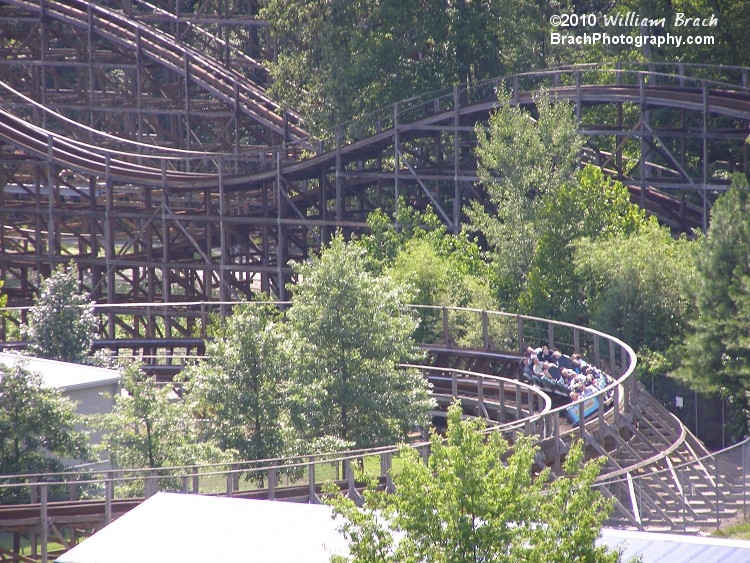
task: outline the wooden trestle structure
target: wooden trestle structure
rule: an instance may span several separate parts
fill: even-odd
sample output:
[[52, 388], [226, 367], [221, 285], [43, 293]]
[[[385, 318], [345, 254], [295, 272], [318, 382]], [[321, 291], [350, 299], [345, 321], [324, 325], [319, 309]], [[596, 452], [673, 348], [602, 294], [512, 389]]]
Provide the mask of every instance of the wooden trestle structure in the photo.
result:
[[[552, 97], [573, 101], [588, 141], [585, 157], [630, 186], [634, 199], [679, 231], [703, 226], [713, 194], [727, 187], [729, 173], [748, 170], [747, 134], [750, 115], [749, 69], [669, 64], [584, 65], [522, 74], [450, 89], [404, 101], [312, 139], [295, 113], [284, 112], [264, 93], [262, 61], [271, 56], [265, 23], [257, 20], [255, 2], [223, 3], [224, 13], [179, 12], [180, 2], [153, 4], [139, 0], [99, 3], [76, 0], [3, 0], [0, 4], [0, 276], [11, 305], [28, 305], [40, 282], [58, 264], [76, 261], [85, 287], [97, 303], [207, 301], [250, 298], [262, 290], [283, 300], [292, 274], [288, 261], [304, 259], [339, 229], [348, 234], [365, 229], [366, 214], [379, 207], [392, 212], [400, 195], [416, 207], [431, 205], [450, 229], [459, 230], [465, 202], [484, 198], [476, 176], [474, 128], [497, 106], [496, 89], [506, 90], [513, 103], [530, 104], [534, 93], [544, 88]], [[159, 337], [170, 331], [144, 319], [121, 329], [131, 336]], [[106, 323], [102, 336], [114, 338], [116, 321]], [[231, 47], [243, 43], [243, 54]]]
[[[579, 65], [509, 76], [411, 98], [312, 139], [295, 113], [282, 111], [266, 94], [264, 61], [273, 56], [266, 25], [258, 20], [255, 0], [221, 2], [221, 13], [183, 12], [177, 0], [86, 2], [82, 0], [0, 0], [0, 279], [11, 306], [28, 306], [40, 283], [57, 265], [74, 261], [93, 300], [102, 305], [101, 337], [113, 347], [159, 348], [158, 340], [191, 337], [212, 304], [251, 299], [262, 291], [283, 300], [293, 273], [288, 261], [305, 259], [339, 230], [348, 235], [366, 230], [366, 215], [379, 207], [392, 213], [400, 197], [419, 208], [431, 205], [450, 230], [459, 231], [465, 202], [486, 199], [477, 181], [474, 130], [497, 105], [497, 89], [505, 91], [513, 103], [531, 106], [538, 91], [573, 102], [587, 143], [584, 157], [630, 187], [632, 198], [678, 232], [705, 227], [712, 198], [727, 187], [730, 173], [749, 173], [747, 136], [750, 129], [750, 69], [674, 64]], [[693, 529], [736, 513], [738, 493], [744, 502], [745, 471], [703, 459], [703, 446], [636, 383], [634, 360], [622, 343], [579, 327], [564, 327], [568, 339], [553, 338], [558, 324], [549, 322], [536, 334], [525, 334], [522, 319], [509, 340], [495, 340], [484, 313], [484, 338], [468, 353], [457, 349], [446, 331], [443, 359], [452, 369], [495, 370], [477, 355], [544, 340], [593, 355], [623, 380], [612, 389], [612, 401], [583, 426], [566, 428], [561, 418], [514, 388], [510, 402], [484, 398], [481, 384], [465, 398], [478, 414], [516, 411], [509, 427], [539, 434], [545, 453], [537, 462], [555, 467], [572, 437], [582, 436], [591, 452], [607, 455], [602, 487], [618, 501], [614, 519], [627, 526]], [[23, 521], [0, 509], [0, 525], [39, 534], [52, 526], [99, 526], [113, 516], [112, 496], [95, 507], [62, 509], [56, 521], [46, 500], [30, 499]], [[123, 306], [142, 302], [162, 305], [127, 308]], [[234, 494], [234, 478], [228, 480], [227, 493]]]
[[[440, 340], [423, 343], [433, 358], [432, 365], [416, 366], [430, 382], [438, 407], [432, 415], [442, 417], [446, 407], [457, 397], [467, 415], [485, 418], [493, 429], [513, 441], [518, 431], [535, 436], [541, 448], [535, 459], [537, 468], [549, 467], [553, 473], [561, 472], [561, 462], [573, 440], [582, 440], [590, 456], [603, 456], [605, 462], [596, 487], [615, 504], [608, 525], [628, 528], [693, 533], [714, 528], [747, 512], [747, 473], [750, 441], [712, 456], [675, 416], [662, 407], [638, 382], [634, 351], [621, 341], [584, 327], [507, 313], [447, 308], [438, 310], [446, 320]], [[60, 543], [67, 549], [160, 490], [295, 502], [320, 503], [321, 484], [332, 479], [355, 500], [360, 499], [363, 483], [358, 482], [352, 467], [364, 461], [385, 488], [392, 487], [388, 472], [398, 451], [397, 445], [337, 454], [219, 465], [135, 470], [98, 468], [55, 475], [0, 477], [0, 495], [15, 497], [15, 504], [0, 504], [0, 533], [14, 533], [31, 552], [23, 561], [48, 561], [48, 540]], [[598, 394], [595, 412], [572, 423], [571, 412], [582, 414], [591, 398], [576, 404], [560, 403], [541, 389], [525, 385], [516, 379], [518, 354], [502, 352], [502, 348], [518, 348], [543, 342], [569, 353], [578, 351], [618, 380]], [[455, 342], [466, 320], [483, 329], [459, 346]], [[0, 561], [11, 561], [18, 554], [0, 546]], [[427, 460], [430, 448], [424, 441], [413, 444]]]

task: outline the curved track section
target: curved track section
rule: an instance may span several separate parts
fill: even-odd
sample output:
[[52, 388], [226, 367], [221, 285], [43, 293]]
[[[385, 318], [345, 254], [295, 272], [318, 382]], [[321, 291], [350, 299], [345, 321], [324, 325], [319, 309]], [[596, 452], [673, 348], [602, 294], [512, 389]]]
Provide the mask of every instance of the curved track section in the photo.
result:
[[[709, 457], [702, 445], [637, 383], [635, 357], [628, 345], [600, 332], [569, 324], [498, 312], [445, 308], [448, 321], [440, 341], [423, 344], [439, 360], [488, 368], [493, 374], [440, 365], [418, 366], [432, 384], [439, 406], [445, 406], [458, 396], [467, 414], [487, 419], [489, 432], [501, 432], [512, 442], [517, 431], [537, 436], [541, 449], [535, 463], [557, 473], [572, 440], [582, 439], [590, 456], [604, 456], [605, 464], [598, 486], [616, 505], [609, 525], [673, 531], [697, 531], [734, 517], [741, 506], [744, 476], [738, 472], [737, 460], [725, 455]], [[0, 505], [0, 529], [39, 533], [45, 522], [51, 525], [46, 531], [66, 545], [104, 525], [158, 490], [176, 490], [205, 494], [224, 494], [237, 497], [319, 503], [320, 484], [333, 477], [352, 498], [359, 499], [361, 483], [356, 482], [351, 465], [361, 460], [386, 488], [391, 486], [387, 472], [399, 450], [394, 446], [353, 452], [335, 453], [317, 458], [295, 458], [217, 466], [162, 468], [158, 470], [106, 470], [39, 476], [2, 477], [0, 491], [17, 496], [16, 504]], [[599, 407], [575, 424], [569, 413], [589, 408], [592, 397], [576, 404], [558, 404], [543, 392], [514, 380], [517, 354], [500, 351], [508, 345], [520, 348], [543, 341], [567, 352], [579, 351], [618, 379], [598, 395]], [[168, 311], [162, 304], [142, 305], [157, 314], [195, 319], [199, 327], [214, 304], [203, 303]], [[457, 346], [452, 319], [470, 314], [484, 330]], [[152, 355], [163, 360], [182, 361], [174, 349]], [[426, 442], [416, 441], [413, 446], [427, 456]], [[130, 499], [123, 491], [141, 490], [141, 495]], [[498, 369], [509, 371], [503, 378]], [[63, 530], [76, 530], [72, 536]]]
[[[144, 135], [143, 112], [179, 102], [185, 104], [173, 106], [177, 112], [184, 110], [183, 141], [173, 137], [170, 142], [184, 143], [188, 149], [212, 137], [208, 130], [195, 131], [202, 113], [215, 112], [213, 119], [219, 119], [222, 105], [234, 114], [241, 114], [248, 119], [241, 122], [237, 119], [234, 126], [256, 131], [263, 144], [271, 144], [286, 139], [306, 136], [297, 116], [291, 112], [282, 117], [279, 106], [266, 95], [263, 89], [232, 68], [152, 26], [145, 25], [119, 11], [81, 0], [60, 2], [53, 0], [44, 2], [8, 0], [2, 3], [2, 11], [10, 13], [14, 21], [5, 34], [13, 57], [22, 57], [27, 67], [42, 69], [43, 81], [37, 76], [19, 77], [16, 72], [5, 75], [21, 78], [19, 86], [29, 88], [48, 105], [73, 109], [77, 106], [91, 114], [105, 112], [125, 102], [137, 116], [138, 135]], [[118, 67], [121, 72], [134, 71], [135, 90], [129, 90], [124, 76], [118, 76]], [[162, 136], [163, 127], [154, 121], [150, 133]], [[234, 131], [237, 145], [248, 131]], [[182, 92], [170, 92], [168, 88], [173, 79]], [[38, 32], [41, 50], [30, 42]], [[22, 35], [26, 20], [31, 34]], [[175, 76], [164, 81], [164, 72]], [[4, 62], [13, 72], [12, 60]], [[111, 131], [120, 129], [108, 122]], [[190, 105], [195, 105], [199, 111], [193, 112]], [[46, 81], [56, 85], [50, 89]]]
[[[477, 186], [474, 128], [497, 106], [496, 90], [506, 91], [512, 103], [529, 104], [540, 89], [573, 102], [589, 141], [584, 157], [627, 184], [635, 200], [680, 232], [704, 225], [712, 196], [727, 187], [728, 173], [747, 170], [748, 148], [744, 142], [750, 122], [750, 94], [746, 69], [687, 66], [586, 65], [516, 75], [412, 98], [320, 136], [253, 151], [218, 152], [195, 150], [188, 141], [175, 146], [174, 137], [164, 137], [158, 148], [148, 149], [140, 116], [126, 132], [122, 122], [109, 133], [97, 133], [94, 124], [65, 117], [71, 108], [53, 97], [34, 103], [9, 81], [0, 111], [0, 158], [3, 162], [3, 197], [0, 206], [0, 273], [12, 304], [28, 304], [40, 281], [58, 264], [75, 259], [84, 274], [83, 279], [97, 302], [246, 299], [259, 290], [285, 298], [285, 286], [294, 276], [287, 262], [305, 258], [339, 229], [349, 232], [364, 230], [366, 215], [377, 207], [392, 211], [400, 195], [419, 208], [430, 204], [451, 230], [460, 229], [463, 205], [470, 199], [485, 200], [482, 188]], [[129, 52], [149, 38], [149, 51], [134, 57], [155, 76], [154, 66], [175, 74], [185, 84], [205, 86], [204, 93], [226, 106], [229, 85], [246, 93], [237, 100], [277, 138], [290, 122], [277, 120], [276, 108], [253, 96], [253, 88], [229, 71], [215, 72], [216, 60], [201, 62], [201, 71], [177, 70], [175, 56], [188, 61], [199, 56], [177, 42], [168, 49], [169, 38], [162, 32], [145, 33], [144, 26], [112, 10], [49, 2], [50, 18], [74, 27], [101, 18], [107, 43]], [[207, 107], [201, 117], [216, 124], [224, 123]], [[13, 9], [31, 10], [30, 2], [12, 2]], [[182, 126], [198, 122], [183, 112]], [[149, 97], [139, 98], [144, 118]], [[187, 97], [186, 107], [201, 113]]]
[[[177, 14], [169, 18], [159, 6], [136, 13], [76, 0], [0, 0], [0, 79], [6, 87], [0, 101], [0, 275], [12, 306], [28, 304], [41, 279], [56, 265], [75, 259], [93, 299], [102, 304], [103, 341], [161, 363], [167, 343], [195, 352], [185, 341], [206, 326], [207, 313], [264, 290], [282, 298], [292, 274], [287, 261], [305, 258], [340, 228], [349, 233], [363, 229], [366, 214], [378, 207], [391, 211], [401, 195], [416, 206], [431, 205], [450, 229], [459, 230], [465, 201], [485, 198], [476, 176], [474, 128], [497, 106], [496, 90], [506, 91], [511, 103], [530, 105], [539, 90], [574, 103], [588, 145], [584, 157], [628, 185], [635, 200], [678, 231], [704, 225], [713, 194], [726, 188], [729, 172], [748, 172], [747, 132], [750, 125], [749, 69], [692, 65], [584, 65], [516, 75], [415, 97], [310, 140], [294, 114], [283, 115], [255, 82], [225, 64], [230, 54], [211, 57], [182, 42], [180, 30], [194, 24]], [[614, 522], [627, 526], [693, 529], [737, 514], [737, 461], [706, 460], [701, 444], [635, 382], [635, 357], [627, 345], [590, 329], [522, 316], [443, 309], [444, 340], [427, 344], [437, 364], [425, 370], [445, 399], [460, 394], [467, 412], [496, 421], [493, 429], [511, 434], [520, 429], [538, 436], [543, 450], [536, 463], [558, 470], [572, 438], [583, 438], [589, 453], [607, 458], [601, 486], [615, 501]], [[515, 352], [540, 341], [569, 352], [581, 351], [619, 379], [601, 398], [593, 413], [574, 425], [567, 405], [548, 405], [544, 394], [507, 381]], [[42, 483], [27, 485], [29, 506], [0, 511], [0, 526], [36, 531], [44, 524], [98, 527], [134, 501], [114, 498], [118, 480], [142, 481], [145, 496], [161, 486], [201, 492], [201, 468], [180, 468], [172, 481], [149, 474], [120, 474], [75, 485], [102, 487], [103, 500], [54, 506], [41, 500]], [[288, 465], [210, 469], [226, 478], [226, 494], [315, 500], [318, 488], [309, 460], [297, 461], [308, 483], [284, 489], [277, 479]], [[239, 491], [240, 474], [263, 470], [268, 486], [263, 490]], [[477, 335], [451, 334], [453, 316], [476, 315]], [[348, 458], [341, 458], [343, 486], [358, 495]], [[385, 474], [394, 451], [374, 451]], [[24, 323], [23, 311], [2, 321]], [[171, 348], [169, 362], [179, 361]]]

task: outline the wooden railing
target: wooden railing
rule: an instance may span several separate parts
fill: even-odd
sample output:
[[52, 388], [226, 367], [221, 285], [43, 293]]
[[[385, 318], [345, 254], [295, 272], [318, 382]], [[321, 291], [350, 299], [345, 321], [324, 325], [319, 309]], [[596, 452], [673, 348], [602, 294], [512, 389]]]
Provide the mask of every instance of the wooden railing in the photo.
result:
[[[566, 434], [582, 433], [586, 426], [605, 416], [614, 421], [622, 414], [627, 414], [635, 391], [635, 354], [628, 345], [604, 333], [576, 325], [527, 316], [493, 311], [452, 307], [429, 307], [414, 305], [413, 310], [434, 311], [439, 317], [440, 330], [434, 332], [435, 337], [424, 345], [437, 345], [456, 350], [506, 350], [512, 347], [519, 358], [527, 345], [546, 344], [567, 353], [580, 353], [616, 379], [610, 386], [585, 399], [598, 398], [600, 406], [597, 416], [587, 422], [583, 416], [578, 426]], [[571, 407], [583, 410], [584, 400], [552, 408], [551, 398], [542, 390], [513, 379], [464, 370], [418, 365], [432, 385], [437, 399], [444, 405], [455, 397], [464, 402], [467, 411], [484, 418], [497, 430], [511, 434], [519, 430], [538, 436], [543, 446], [549, 445], [558, 459], [565, 454], [561, 422]], [[147, 313], [162, 327], [179, 319], [192, 319], [197, 332], [204, 334], [211, 312], [234, 305], [228, 303], [205, 302], [172, 304], [134, 304], [127, 306], [97, 306], [95, 310], [104, 320], [112, 309], [122, 312], [136, 310]], [[341, 462], [361, 459], [370, 455], [394, 455], [397, 447], [351, 452], [332, 452], [319, 461], [311, 461], [310, 457], [245, 462], [209, 474], [254, 475], [259, 472], [278, 471], [330, 462], [331, 457]], [[179, 362], [183, 365], [196, 360], [202, 355], [174, 355], [175, 349], [186, 346], [174, 337], [163, 340], [155, 335], [150, 338], [117, 341], [111, 344], [119, 350], [128, 347], [133, 355], [146, 351], [148, 361]], [[71, 484], [75, 487], [102, 484], [102, 477], [91, 478], [98, 472], [85, 471], [60, 474], [66, 476], [63, 481], [48, 482], [52, 475], [0, 476], [0, 489]], [[211, 466], [192, 466], [184, 468], [141, 470], [125, 470], [110, 473], [103, 481], [162, 480], [168, 478], [189, 478], [192, 483], [197, 471], [203, 471]], [[416, 443], [415, 447], [425, 447], [426, 443]], [[24, 483], [11, 484], [22, 478]], [[17, 307], [11, 313], [21, 313]], [[474, 330], [467, 333], [466, 326]]]

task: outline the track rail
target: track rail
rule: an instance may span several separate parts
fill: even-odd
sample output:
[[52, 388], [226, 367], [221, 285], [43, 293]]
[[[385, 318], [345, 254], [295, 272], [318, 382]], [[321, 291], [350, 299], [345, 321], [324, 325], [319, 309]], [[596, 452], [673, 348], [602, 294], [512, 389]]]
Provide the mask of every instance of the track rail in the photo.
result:
[[[498, 105], [496, 91], [505, 91], [512, 103], [529, 104], [540, 90], [573, 101], [589, 143], [584, 157], [630, 187], [632, 198], [680, 232], [705, 227], [713, 193], [727, 188], [729, 172], [747, 170], [746, 134], [750, 123], [750, 93], [747, 69], [728, 67], [623, 64], [573, 66], [508, 76], [413, 97], [319, 135], [253, 151], [227, 153], [149, 149], [133, 134], [136, 146], [122, 141], [127, 133], [98, 135], [92, 126], [63, 120], [42, 103], [10, 93], [0, 108], [0, 158], [6, 166], [0, 212], [0, 274], [12, 304], [28, 304], [40, 281], [57, 264], [76, 259], [95, 301], [113, 303], [143, 298], [166, 301], [247, 298], [259, 290], [284, 298], [292, 274], [288, 261], [304, 259], [340, 228], [347, 234], [364, 231], [367, 213], [379, 207], [393, 212], [400, 195], [417, 207], [432, 206], [451, 231], [461, 230], [463, 206], [470, 198], [487, 202], [477, 178], [473, 149], [475, 127]], [[152, 53], [141, 56], [201, 86], [207, 94], [230, 106], [229, 92], [247, 91], [276, 134], [289, 125], [240, 77], [163, 33], [115, 11], [83, 2], [36, 2], [18, 0], [4, 4], [95, 34], [124, 50]], [[598, 115], [617, 115], [601, 122]], [[115, 320], [108, 325], [114, 339]], [[178, 286], [180, 297], [170, 294]]]
[[67, 0], [63, 2], [48, 0], [41, 2], [17, 0], [5, 0], [4, 2], [40, 16], [54, 18], [73, 26], [91, 31], [124, 49], [134, 51], [183, 76], [224, 102], [233, 105], [259, 123], [282, 136], [306, 137], [307, 133], [298, 125], [300, 119], [292, 113], [291, 121], [281, 116], [279, 106], [265, 95], [264, 91], [238, 73], [233, 71], [214, 59], [177, 41], [153, 27], [144, 25], [129, 18], [124, 14], [84, 0]]
[[[556, 440], [556, 444], [545, 448], [545, 455], [539, 462], [559, 463], [559, 456], [564, 454], [564, 442], [572, 438], [580, 429], [561, 421], [566, 406], [554, 408], [550, 397], [543, 391], [526, 385], [515, 379], [514, 368], [510, 374], [511, 378], [444, 366], [404, 366], [420, 368], [433, 386], [433, 392], [440, 405], [447, 406], [454, 396], [460, 398], [467, 413], [487, 419], [491, 425], [491, 430], [502, 432], [512, 441], [517, 431], [531, 432], [539, 436], [543, 444]], [[618, 370], [619, 380], [607, 392], [618, 389], [613, 408], [624, 415], [630, 393], [623, 391], [629, 388], [634, 380], [635, 357], [626, 345], [598, 332], [568, 324], [496, 312], [454, 308], [438, 308], [451, 320], [460, 315], [473, 317], [487, 330], [476, 337], [490, 346], [493, 340], [504, 340], [512, 335], [525, 339], [545, 338], [559, 346], [588, 352], [603, 365]], [[100, 478], [90, 472], [43, 476], [46, 486], [53, 487], [55, 482], [75, 485], [79, 491], [90, 485], [99, 484], [94, 488], [107, 490], [107, 483], [147, 480], [146, 493], [158, 481], [168, 482], [171, 477], [182, 487], [189, 487], [196, 475], [206, 479], [203, 468], [188, 467], [171, 470], [135, 471], [110, 471]], [[303, 458], [243, 463], [235, 466], [209, 468], [210, 473], [226, 476], [230, 494], [234, 494], [234, 484], [240, 476], [259, 472], [263, 475], [273, 473], [265, 493], [253, 492], [274, 498], [284, 495], [276, 476], [296, 463], [307, 472], [311, 463], [310, 458]], [[452, 353], [460, 358], [464, 349], [469, 359], [484, 354], [505, 362], [512, 361], [518, 355], [499, 352], [491, 348], [467, 349], [443, 346], [445, 342], [452, 342], [457, 335], [445, 333], [439, 343], [424, 343], [428, 348]], [[60, 510], [58, 517], [88, 517], [92, 512], [102, 514], [115, 510], [114, 505], [106, 510], [107, 498], [95, 503], [81, 503], [81, 513], [75, 513], [75, 503], [66, 502], [58, 505], [48, 505], [46, 510]], [[394, 446], [361, 451], [332, 454], [335, 459], [349, 463], [363, 456], [394, 456], [398, 449]], [[188, 307], [183, 305], [170, 312], [161, 304], [152, 305], [155, 311], [180, 315], [216, 305], [211, 303]], [[12, 526], [14, 513], [11, 508], [0, 509], [0, 525]], [[34, 497], [37, 502], [33, 507], [21, 507], [15, 525], [21, 525], [39, 503], [39, 497]], [[0, 478], [0, 489], [18, 488], [19, 485], [3, 485], [3, 480], [12, 482], [15, 478]], [[332, 456], [324, 456], [315, 465], [330, 464]], [[20, 486], [28, 488], [28, 479], [34, 476], [24, 476], [25, 483]], [[555, 450], [558, 456], [557, 461], [550, 461]], [[419, 442], [414, 447], [423, 448], [427, 443]], [[445, 330], [454, 330], [450, 321]], [[41, 487], [42, 475], [39, 482], [31, 487]], [[203, 488], [197, 487], [197, 492], [207, 492]], [[477, 345], [477, 339], [466, 343]], [[384, 460], [382, 468], [390, 464]]]
[[[552, 70], [533, 74], [515, 75], [478, 86], [477, 90], [489, 92], [489, 96], [467, 102], [462, 108], [448, 107], [441, 112], [424, 109], [430, 106], [439, 109], [445, 106], [445, 94], [422, 104], [418, 113], [428, 114], [413, 121], [405, 121], [401, 113], [373, 121], [365, 126], [356, 121], [346, 125], [346, 130], [380, 131], [360, 139], [353, 137], [344, 145], [299, 162], [290, 161], [289, 156], [309, 148], [309, 140], [287, 144], [257, 153], [244, 155], [247, 160], [265, 160], [265, 166], [259, 164], [260, 171], [243, 177], [241, 184], [248, 185], [266, 180], [270, 172], [277, 172], [287, 180], [315, 178], [342, 159], [344, 164], [364, 160], [368, 155], [393, 145], [396, 127], [382, 128], [395, 120], [404, 130], [399, 134], [405, 140], [433, 127], [449, 127], [457, 112], [461, 120], [480, 121], [499, 105], [493, 92], [506, 90], [508, 84], [517, 84], [519, 78], [549, 79], [559, 83], [562, 71]], [[682, 78], [683, 85], [679, 87], [645, 86], [645, 81], [650, 78], [670, 79], [674, 77], [639, 71], [603, 70], [604, 77], [615, 76], [618, 81], [633, 79], [638, 80], [638, 85], [580, 85], [581, 70], [574, 69], [569, 71], [578, 83], [574, 86], [547, 87], [543, 82], [541, 86], [552, 98], [569, 100], [578, 106], [617, 103], [644, 104], [681, 110], [708, 111], [718, 115], [750, 121], [750, 90], [741, 86], [735, 91], [707, 91], [708, 82]], [[104, 156], [86, 154], [75, 142], [30, 125], [3, 110], [1, 136], [14, 145], [40, 157], [50, 157], [58, 164], [87, 173], [106, 175]], [[115, 161], [110, 165], [109, 172], [113, 179], [174, 187], [191, 187], [197, 190], [205, 188], [207, 179], [215, 183], [219, 175], [175, 174], [164, 177], [159, 167], [148, 168], [123, 161]], [[653, 187], [669, 189], [698, 188], [689, 178], [679, 178], [680, 171], [661, 168], [661, 172], [666, 172], [676, 178], [649, 182]], [[524, 105], [532, 105], [535, 91], [512, 93], [512, 101]], [[725, 181], [704, 185], [702, 189], [725, 189]], [[476, 173], [463, 174], [463, 180], [478, 181]], [[133, 160], [144, 158], [141, 153], [125, 153]], [[227, 159], [238, 157], [227, 154], [217, 155]], [[740, 140], [745, 140], [744, 133], [738, 133]], [[415, 112], [415, 107], [409, 107], [408, 112]], [[55, 142], [50, 148], [50, 136]], [[624, 135], [633, 133], [619, 132]]]
[[[512, 441], [517, 431], [537, 436], [542, 449], [537, 464], [558, 469], [572, 439], [583, 439], [590, 456], [605, 456], [606, 462], [598, 486], [616, 501], [612, 524], [676, 530], [715, 525], [711, 517], [718, 512], [723, 519], [736, 514], [736, 493], [732, 492], [728, 465], [723, 465], [722, 474], [706, 470], [712, 459], [677, 419], [658, 406], [636, 382], [635, 356], [627, 345], [609, 336], [583, 327], [514, 314], [455, 308], [438, 308], [450, 320], [459, 315], [474, 315], [477, 320], [476, 325], [486, 327], [484, 333], [466, 344], [475, 348], [444, 345], [455, 340], [452, 322], [448, 323], [440, 342], [425, 343], [428, 349], [439, 350], [458, 361], [474, 361], [482, 355], [502, 361], [518, 356], [497, 350], [492, 343], [517, 340], [522, 350], [525, 344], [543, 341], [566, 351], [580, 351], [617, 377], [617, 381], [599, 395], [602, 405], [595, 414], [572, 425], [565, 414], [585, 403], [555, 406], [545, 392], [496, 375], [442, 366], [418, 366], [433, 384], [435, 396], [442, 405], [459, 396], [466, 413], [489, 420], [488, 432], [501, 432]], [[366, 458], [385, 488], [389, 486], [388, 471], [399, 448], [382, 447], [368, 450], [327, 454], [318, 458], [305, 457], [209, 466], [195, 466], [149, 470], [120, 470], [76, 472], [49, 475], [6, 477], [0, 479], [0, 489], [19, 489], [29, 491], [31, 501], [15, 506], [0, 507], [0, 528], [38, 530], [42, 522], [53, 522], [59, 531], [63, 526], [97, 528], [160, 489], [241, 497], [318, 502], [321, 482], [336, 477], [341, 487], [356, 497], [360, 485], [355, 479], [352, 464]], [[104, 497], [86, 501], [53, 500], [48, 496], [58, 482], [69, 493], [100, 490]], [[124, 485], [142, 489], [145, 498], [117, 498], [117, 490]], [[677, 472], [691, 479], [691, 505], [685, 505], [685, 492], [676, 478]], [[641, 492], [637, 504], [628, 492], [627, 481], [635, 479]], [[180, 306], [172, 312], [180, 315], [216, 304]], [[684, 502], [682, 507], [664, 504], [665, 497]], [[413, 445], [427, 456], [426, 443], [417, 442]], [[167, 315], [164, 304], [140, 305], [160, 309]], [[246, 484], [260, 480], [265, 484], [259, 487]]]

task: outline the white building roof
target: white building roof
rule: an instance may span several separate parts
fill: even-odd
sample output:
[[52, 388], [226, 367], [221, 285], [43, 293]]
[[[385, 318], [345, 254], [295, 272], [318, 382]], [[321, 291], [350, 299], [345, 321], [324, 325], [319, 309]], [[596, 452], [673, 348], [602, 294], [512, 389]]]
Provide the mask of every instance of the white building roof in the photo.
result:
[[604, 529], [599, 543], [603, 543], [613, 548], [622, 549], [622, 562], [638, 560], [644, 563], [654, 563], [668, 561], [672, 563], [712, 562], [733, 563], [744, 563], [750, 560], [750, 541], [677, 534]]
[[115, 370], [104, 368], [24, 356], [12, 353], [0, 353], [0, 361], [7, 365], [11, 365], [18, 361], [26, 362], [29, 370], [41, 374], [45, 386], [58, 389], [63, 392], [90, 387], [96, 387], [118, 383], [120, 374]]
[[331, 510], [328, 506], [168, 493], [158, 493], [58, 558], [56, 563], [161, 563], [175, 561], [190, 563], [213, 561], [302, 563], [329, 562], [332, 555], [346, 555], [348, 551], [346, 540], [336, 530], [337, 524], [331, 517]]
[[[162, 563], [167, 562], [194, 563], [210, 561], [304, 563], [329, 562], [332, 555], [348, 555], [347, 542], [337, 530], [338, 523], [331, 518], [331, 510], [328, 506], [167, 493], [158, 493], [57, 559], [55, 563]], [[643, 563], [661, 562], [680, 563], [699, 561], [750, 562], [750, 541], [669, 534], [604, 529], [598, 543], [622, 550], [622, 561], [629, 561], [638, 556]]]

